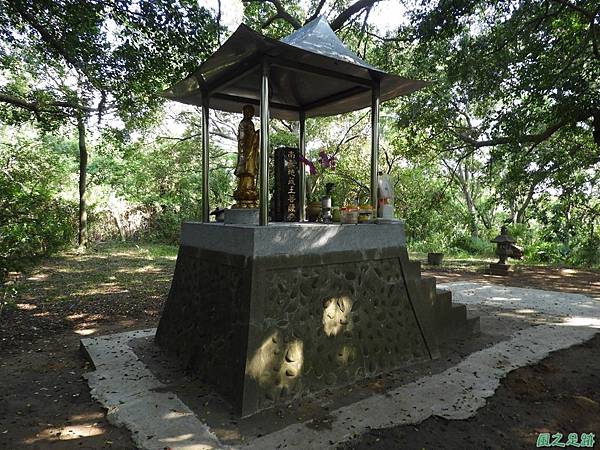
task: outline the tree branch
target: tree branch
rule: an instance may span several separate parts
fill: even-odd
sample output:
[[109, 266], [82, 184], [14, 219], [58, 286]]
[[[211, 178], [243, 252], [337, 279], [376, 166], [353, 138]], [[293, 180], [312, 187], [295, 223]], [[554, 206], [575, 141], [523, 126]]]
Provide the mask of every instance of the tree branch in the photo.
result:
[[341, 171], [337, 171], [335, 175], [355, 183], [362, 191], [368, 192], [370, 189], [370, 187], [366, 185], [357, 179], [350, 175]]
[[271, 17], [261, 24], [261, 28], [264, 29], [268, 28], [272, 23], [279, 19], [283, 19], [283, 17], [278, 14], [276, 14], [272, 16]]
[[567, 0], [551, 0], [553, 1], [569, 8], [580, 13], [589, 19], [593, 19], [595, 15], [594, 13], [581, 7], [581, 6], [572, 3]]
[[221, 0], [217, 0], [218, 7], [217, 18], [216, 17], [217, 25], [217, 36], [219, 44], [221, 44], [221, 27], [222, 9]]
[[253, 2], [260, 3], [270, 3], [276, 8], [277, 14], [273, 17], [268, 20], [263, 24], [263, 28], [265, 28], [271, 24], [274, 20], [281, 19], [286, 21], [292, 25], [294, 29], [298, 29], [302, 27], [302, 24], [293, 16], [288, 12], [285, 9], [279, 0], [243, 0], [244, 3], [249, 3]]
[[[595, 16], [590, 19], [590, 22], [589, 29], [592, 42], [592, 46], [594, 55], [596, 59], [600, 60], [600, 46], [598, 42], [598, 37], [597, 26], [595, 22]], [[597, 12], [596, 15], [598, 14]]]
[[359, 35], [359, 40], [357, 46], [356, 45], [357, 52], [360, 57], [360, 47], [363, 42], [363, 38], [365, 43], [364, 45], [364, 49], [362, 57], [364, 58], [366, 54], [367, 48], [368, 39], [366, 38], [365, 37], [365, 33], [367, 26], [368, 18], [372, 7], [368, 7], [365, 14]]
[[[337, 17], [330, 23], [331, 28], [335, 31], [339, 30], [351, 17], [365, 9], [371, 8], [373, 6], [381, 0], [358, 0], [339, 13]], [[294, 29], [298, 29], [302, 27], [302, 25], [298, 19], [288, 12], [279, 0], [243, 0], [243, 3], [270, 3], [276, 8], [276, 14], [268, 19], [261, 27], [265, 28], [272, 24], [275, 20], [281, 19], [291, 24]], [[307, 22], [317, 17], [325, 2], [321, 0], [315, 12], [307, 21]]]
[[88, 81], [98, 89], [102, 91], [106, 91], [106, 87], [93, 76], [88, 71], [84, 63], [78, 60], [75, 56], [71, 55], [62, 43], [57, 39], [43, 26], [37, 21], [35, 16], [19, 5], [19, 2], [12, 2], [12, 5], [20, 16], [22, 17], [27, 24], [37, 31], [43, 41], [53, 50], [75, 69], [80, 71], [86, 77]]
[[370, 8], [381, 0], [359, 0], [352, 4], [340, 13], [330, 24], [331, 28], [335, 31], [342, 27], [346, 21], [354, 15], [366, 8]]
[[362, 115], [347, 129], [335, 148], [335, 150], [333, 153], [334, 156], [338, 156], [337, 155], [341, 149], [342, 145], [351, 141], [355, 139], [359, 136], [357, 135], [356, 135], [348, 139], [347, 138], [347, 137], [352, 130], [370, 113], [367, 112]]
[[317, 7], [311, 16], [307, 19], [306, 18], [305, 24], [310, 22], [317, 18], [319, 15], [324, 5], [326, 0], [320, 0], [320, 1]]
[[8, 94], [0, 93], [0, 102], [7, 103], [36, 113], [47, 112], [51, 113], [58, 111], [50, 108], [61, 108], [72, 109], [77, 111], [89, 113], [98, 111], [97, 108], [90, 107], [83, 105], [63, 101], [41, 102], [30, 102], [24, 99], [14, 96]]
[[596, 59], [600, 59], [600, 50], [598, 42], [598, 35], [597, 30], [596, 17], [600, 12], [600, 7], [595, 11], [591, 11], [582, 7], [578, 4], [574, 4], [567, 0], [551, 0], [562, 5], [584, 16], [589, 22], [589, 31], [592, 41], [592, 46], [594, 55]]
[[365, 29], [364, 33], [369, 36], [379, 40], [383, 42], [390, 42], [405, 43], [409, 43], [413, 41], [407, 37], [403, 38], [395, 37], [397, 38], [389, 37], [385, 37], [377, 35], [377, 34]]
[[488, 140], [480, 141], [472, 138], [464, 133], [457, 133], [457, 136], [466, 143], [476, 148], [486, 147], [512, 143], [530, 143], [537, 144], [548, 139], [561, 128], [571, 123], [586, 119], [592, 116], [594, 112], [587, 110], [578, 113], [571, 117], [567, 117], [555, 123], [548, 126], [543, 132], [536, 134], [529, 134], [513, 137], [500, 137]]

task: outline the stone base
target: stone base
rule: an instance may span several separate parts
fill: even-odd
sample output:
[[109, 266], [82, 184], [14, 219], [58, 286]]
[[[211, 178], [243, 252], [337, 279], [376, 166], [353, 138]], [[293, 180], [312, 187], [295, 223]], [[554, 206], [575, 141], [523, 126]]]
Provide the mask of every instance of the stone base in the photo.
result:
[[509, 274], [511, 270], [511, 265], [504, 264], [498, 263], [490, 263], [490, 274], [495, 275], [505, 276], [509, 275]]
[[432, 328], [433, 313], [419, 288], [420, 276], [410, 265], [404, 239], [403, 227], [396, 225], [367, 225], [343, 227], [337, 225], [281, 224], [262, 227], [188, 223], [184, 225], [173, 282], [157, 332], [156, 341], [164, 349], [178, 356], [186, 367], [214, 386], [242, 416], [331, 387], [348, 384], [413, 362], [431, 359], [440, 355]]
[[385, 218], [379, 217], [381, 218], [375, 218], [373, 222], [377, 224], [390, 224], [403, 225], [404, 221], [400, 219], [390, 218]]
[[224, 210], [224, 224], [240, 224], [259, 225], [259, 210], [256, 208], [233, 208]]

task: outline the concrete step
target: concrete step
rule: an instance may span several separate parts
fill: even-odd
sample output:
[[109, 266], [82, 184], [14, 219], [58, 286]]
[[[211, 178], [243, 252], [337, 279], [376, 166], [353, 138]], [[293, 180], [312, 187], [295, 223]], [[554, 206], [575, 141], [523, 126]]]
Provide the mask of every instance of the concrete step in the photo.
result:
[[467, 316], [467, 310], [465, 304], [452, 304], [451, 313], [451, 321], [455, 326], [459, 326], [466, 322]]
[[451, 302], [452, 300], [452, 292], [449, 290], [438, 288], [436, 288], [436, 294], [439, 301], [447, 301]]
[[423, 277], [421, 280], [421, 291], [424, 295], [423, 298], [430, 308], [435, 308], [437, 298], [436, 281], [435, 277]]
[[434, 332], [437, 336], [438, 341], [452, 340], [459, 338], [464, 338], [480, 333], [480, 324], [479, 317], [469, 317], [466, 306], [462, 304], [453, 304], [452, 299], [452, 292], [448, 290], [437, 288], [437, 281], [435, 277], [431, 276], [421, 276], [421, 263], [417, 261], [410, 261], [408, 267], [409, 274], [416, 284], [416, 288], [420, 290], [422, 300], [432, 312], [432, 324]]
[[419, 276], [421, 276], [420, 275], [422, 271], [421, 262], [419, 261], [412, 261], [414, 269]]
[[435, 313], [442, 316], [450, 314], [450, 312], [452, 305], [452, 294], [450, 291], [441, 289], [436, 289], [436, 296], [435, 300], [434, 309]]
[[480, 333], [480, 320], [479, 316], [471, 316], [467, 311], [465, 305], [460, 304], [452, 305], [451, 315], [438, 329], [438, 342], [451, 341], [455, 339], [462, 339], [474, 336]]
[[480, 316], [472, 315], [468, 313], [465, 325], [465, 329], [466, 335], [470, 336], [477, 335], [481, 333], [480, 322]]
[[408, 276], [413, 279], [417, 279], [421, 278], [421, 263], [418, 261], [409, 261], [407, 269], [408, 271]]
[[436, 288], [437, 281], [436, 277], [432, 276], [422, 276], [421, 278], [422, 282], [426, 283], [426, 284], [432, 288], [433, 292], [437, 292], [437, 286]]

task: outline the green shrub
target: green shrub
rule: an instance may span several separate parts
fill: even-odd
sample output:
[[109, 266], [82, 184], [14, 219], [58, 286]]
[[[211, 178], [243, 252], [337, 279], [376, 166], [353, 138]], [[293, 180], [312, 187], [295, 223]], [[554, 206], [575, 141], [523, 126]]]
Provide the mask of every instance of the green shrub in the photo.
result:
[[481, 256], [494, 256], [495, 247], [492, 243], [483, 239], [463, 234], [458, 234], [452, 238], [450, 247], [455, 250], [462, 251], [470, 255]]
[[53, 199], [46, 195], [33, 195], [20, 197], [19, 207], [12, 210], [10, 216], [0, 223], [0, 266], [8, 270], [21, 270], [28, 260], [41, 256], [46, 256], [64, 248], [72, 243], [77, 231], [77, 225], [75, 219], [77, 211], [76, 205], [60, 199]]
[[574, 247], [570, 262], [574, 265], [590, 267], [598, 267], [600, 264], [600, 236], [596, 235], [588, 238]]
[[524, 257], [525, 261], [530, 262], [550, 263], [563, 261], [564, 255], [564, 247], [561, 243], [538, 241], [524, 247]]
[[165, 209], [155, 214], [149, 224], [149, 226], [147, 238], [153, 241], [166, 243], [177, 244], [179, 237], [182, 221], [180, 214], [174, 209]]
[[76, 237], [77, 205], [75, 201], [69, 201], [64, 198], [69, 196], [68, 190], [77, 184], [70, 183], [72, 170], [77, 167], [74, 160], [75, 148], [70, 141], [59, 135], [41, 134], [27, 127], [12, 129], [0, 127], [0, 160], [2, 167], [0, 174], [0, 269], [11, 270], [20, 270], [27, 265], [30, 259], [48, 255], [71, 244]]

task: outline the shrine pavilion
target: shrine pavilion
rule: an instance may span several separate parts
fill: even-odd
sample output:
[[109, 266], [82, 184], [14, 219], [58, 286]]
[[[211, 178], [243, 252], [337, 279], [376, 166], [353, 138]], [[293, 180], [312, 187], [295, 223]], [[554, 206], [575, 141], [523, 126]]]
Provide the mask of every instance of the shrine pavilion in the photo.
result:
[[[377, 206], [379, 129], [379, 103], [411, 93], [427, 85], [425, 81], [408, 79], [379, 70], [346, 48], [323, 18], [318, 18], [279, 41], [263, 36], [243, 24], [193, 73], [161, 94], [169, 99], [202, 107], [203, 202], [201, 222], [184, 222], [173, 281], [157, 331], [156, 341], [163, 350], [175, 355], [186, 369], [213, 386], [241, 417], [324, 390], [342, 386], [419, 361], [438, 358], [440, 340], [479, 332], [479, 317], [468, 318], [464, 305], [453, 305], [450, 292], [436, 289], [435, 279], [421, 277], [420, 264], [409, 260], [402, 220], [346, 226], [304, 222], [304, 170], [298, 165], [300, 208], [299, 222], [269, 222], [268, 174], [270, 117], [299, 122], [298, 154], [305, 156], [305, 119], [333, 115], [371, 107], [371, 132], [370, 198], [372, 206]], [[209, 221], [209, 109], [240, 113], [245, 105], [257, 105], [260, 111], [260, 143], [258, 163], [258, 223], [218, 223]]]
[[[209, 109], [240, 113], [245, 104], [260, 106], [260, 173], [259, 177], [260, 195], [260, 226], [268, 223], [268, 191], [269, 117], [299, 122], [299, 147], [301, 156], [306, 156], [305, 121], [309, 117], [329, 116], [371, 107], [371, 203], [374, 208], [377, 204], [377, 184], [379, 141], [379, 110], [381, 102], [411, 93], [429, 84], [424, 81], [408, 79], [381, 71], [363, 60], [343, 44], [323, 18], [319, 17], [283, 39], [275, 40], [261, 35], [242, 24], [216, 52], [212, 55], [192, 74], [163, 93], [164, 98], [202, 107], [203, 200], [202, 221], [209, 222], [208, 182], [209, 178]], [[300, 191], [300, 212], [304, 211], [305, 193]], [[300, 190], [304, 188], [304, 171], [300, 170]]]

